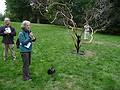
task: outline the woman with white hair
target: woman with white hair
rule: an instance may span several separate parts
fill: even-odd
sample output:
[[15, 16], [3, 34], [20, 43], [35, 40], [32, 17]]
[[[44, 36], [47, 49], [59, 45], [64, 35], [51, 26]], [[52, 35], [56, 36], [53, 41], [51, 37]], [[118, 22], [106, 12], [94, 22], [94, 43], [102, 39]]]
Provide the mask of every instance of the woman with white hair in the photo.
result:
[[25, 20], [25, 21], [22, 22], [21, 27], [22, 30], [19, 32], [19, 40], [20, 44], [19, 47], [21, 55], [23, 62], [23, 80], [29, 80], [30, 79], [29, 72], [29, 67], [31, 59], [32, 45], [32, 41], [35, 41], [35, 38], [30, 30], [30, 21]]

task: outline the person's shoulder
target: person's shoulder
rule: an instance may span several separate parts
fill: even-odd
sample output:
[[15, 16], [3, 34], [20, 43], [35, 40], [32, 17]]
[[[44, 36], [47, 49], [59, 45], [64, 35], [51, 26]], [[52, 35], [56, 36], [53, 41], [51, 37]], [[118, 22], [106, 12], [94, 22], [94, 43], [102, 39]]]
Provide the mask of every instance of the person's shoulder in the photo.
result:
[[21, 31], [20, 30], [19, 35], [23, 35], [23, 32]]
[[5, 28], [5, 26], [0, 26], [0, 28]]
[[0, 26], [0, 30], [4, 30], [5, 28], [5, 26]]

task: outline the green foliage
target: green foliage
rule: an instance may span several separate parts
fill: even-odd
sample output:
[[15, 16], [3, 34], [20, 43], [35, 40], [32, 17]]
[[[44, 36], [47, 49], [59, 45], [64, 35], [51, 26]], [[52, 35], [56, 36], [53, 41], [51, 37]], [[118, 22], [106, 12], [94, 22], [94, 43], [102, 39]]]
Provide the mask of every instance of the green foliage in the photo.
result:
[[78, 25], [80, 24], [84, 24], [85, 22], [85, 15], [87, 14], [85, 14], [87, 10], [93, 9], [92, 8], [93, 6], [91, 5], [94, 5], [94, 0], [74, 0], [73, 3], [72, 9], [72, 13], [74, 17], [74, 19]]
[[[74, 21], [76, 22], [78, 26], [82, 27], [85, 22], [85, 20], [86, 12], [90, 10], [90, 11], [95, 12], [96, 15], [99, 14], [99, 10], [98, 12], [94, 11], [91, 10], [94, 8], [100, 10], [99, 3], [101, 3], [102, 1], [104, 5], [109, 4], [110, 6], [110, 8], [107, 8], [103, 13], [103, 14], [98, 17], [94, 19], [90, 22], [90, 25], [98, 29], [102, 29], [102, 28], [106, 27], [104, 31], [101, 32], [105, 33], [116, 34], [120, 34], [120, 29], [119, 31], [120, 25], [120, 1], [118, 0], [85, 0], [49, 0], [49, 2], [46, 1], [48, 0], [37, 0], [43, 5], [40, 8], [36, 9], [32, 9], [30, 5], [30, 0], [6, 0], [6, 2], [7, 8], [5, 17], [6, 16], [10, 17], [13, 21], [22, 21], [26, 19], [27, 19], [33, 22], [48, 23], [54, 19], [55, 14], [57, 10], [64, 10], [65, 8], [58, 6], [53, 6], [49, 12], [46, 12], [46, 5], [53, 4], [51, 3], [58, 2], [64, 4], [65, 4], [70, 8], [71, 12], [74, 17]], [[60, 14], [55, 22], [63, 25], [63, 19], [61, 19]], [[108, 25], [105, 21], [110, 22]], [[42, 12], [43, 14], [42, 16], [41, 14]], [[65, 11], [67, 12], [66, 9]], [[98, 3], [96, 3], [97, 1]], [[109, 3], [110, 1], [110, 5]], [[45, 7], [42, 7], [43, 6]], [[40, 12], [41, 10], [41, 13]]]
[[106, 31], [104, 32], [107, 33], [120, 35], [120, 28], [119, 30], [120, 26], [120, 1], [118, 0], [113, 0], [113, 2], [111, 2], [113, 5], [112, 10], [110, 14], [110, 19], [111, 21], [109, 26], [108, 26]]
[[4, 19], [4, 15], [0, 13], [0, 20], [2, 21]]
[[[7, 15], [12, 18], [16, 18], [18, 20], [19, 19], [21, 21], [25, 19], [30, 19], [30, 16], [33, 16], [31, 14], [32, 10], [29, 4], [29, 0], [6, 0], [7, 9], [6, 14]], [[13, 15], [13, 16], [12, 17], [12, 15]]]

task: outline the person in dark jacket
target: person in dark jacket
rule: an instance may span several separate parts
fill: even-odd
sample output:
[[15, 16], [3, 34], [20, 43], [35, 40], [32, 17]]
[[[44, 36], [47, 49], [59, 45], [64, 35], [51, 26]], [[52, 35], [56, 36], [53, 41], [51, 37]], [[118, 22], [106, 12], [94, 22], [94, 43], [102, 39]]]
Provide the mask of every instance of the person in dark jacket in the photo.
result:
[[0, 35], [3, 37], [2, 41], [4, 49], [4, 60], [6, 61], [8, 57], [8, 50], [10, 49], [12, 55], [12, 59], [15, 60], [16, 58], [14, 48], [14, 36], [16, 36], [16, 32], [14, 28], [11, 26], [11, 22], [9, 18], [5, 18], [4, 21], [5, 25], [1, 27], [0, 28]]
[[19, 40], [20, 44], [19, 47], [21, 55], [23, 62], [23, 80], [29, 80], [30, 78], [29, 71], [29, 67], [31, 60], [32, 45], [32, 41], [35, 41], [35, 37], [33, 36], [32, 32], [30, 32], [29, 28], [30, 30], [30, 22], [25, 20], [25, 22], [24, 20], [21, 26], [22, 29], [19, 33]]

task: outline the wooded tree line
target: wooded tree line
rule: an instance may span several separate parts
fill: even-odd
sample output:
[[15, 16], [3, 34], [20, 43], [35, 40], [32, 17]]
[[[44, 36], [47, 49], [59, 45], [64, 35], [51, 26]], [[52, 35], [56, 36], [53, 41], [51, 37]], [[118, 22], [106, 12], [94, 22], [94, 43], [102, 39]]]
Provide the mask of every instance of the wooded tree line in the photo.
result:
[[[52, 9], [48, 12], [46, 12], [46, 9], [45, 9], [48, 3], [48, 1], [51, 2], [56, 2], [60, 3], [65, 4], [68, 6], [71, 11], [72, 15], [74, 16], [74, 20], [76, 23], [78, 27], [82, 27], [86, 21], [95, 29], [103, 29], [103, 31], [101, 32], [112, 34], [120, 34], [120, 29], [119, 31], [120, 25], [120, 1], [118, 0], [36, 0], [40, 2], [41, 6], [38, 8], [32, 8], [30, 4], [31, 2], [31, 0], [6, 0], [7, 9], [6, 12], [5, 16], [11, 17], [10, 18], [14, 21], [22, 21], [26, 19], [36, 23], [50, 23], [52, 19], [54, 19], [56, 11], [56, 10], [61, 9], [61, 7], [56, 5], [54, 5]], [[53, 23], [62, 25], [63, 24], [62, 19], [60, 14], [55, 21], [55, 22]], [[62, 7], [63, 9], [65, 8], [63, 7]]]

